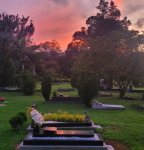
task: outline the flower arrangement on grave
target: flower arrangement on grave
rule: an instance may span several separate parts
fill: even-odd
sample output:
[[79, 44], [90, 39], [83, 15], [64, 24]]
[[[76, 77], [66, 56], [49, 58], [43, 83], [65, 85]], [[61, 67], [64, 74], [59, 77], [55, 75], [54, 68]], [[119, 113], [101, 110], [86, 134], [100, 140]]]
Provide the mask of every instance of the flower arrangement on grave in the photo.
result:
[[40, 112], [39, 113], [36, 109], [29, 107], [28, 108], [27, 113], [27, 117], [31, 119], [32, 121], [33, 126], [36, 127], [40, 127], [44, 121], [44, 119]]
[[83, 122], [85, 119], [85, 115], [83, 114], [84, 115], [76, 114], [70, 114], [67, 112], [65, 112], [61, 110], [59, 110], [58, 113], [50, 114], [52, 113], [46, 114], [46, 112], [43, 116], [45, 121], [57, 121], [72, 122]]
[[2, 102], [6, 99], [4, 97], [0, 97], [0, 102]]

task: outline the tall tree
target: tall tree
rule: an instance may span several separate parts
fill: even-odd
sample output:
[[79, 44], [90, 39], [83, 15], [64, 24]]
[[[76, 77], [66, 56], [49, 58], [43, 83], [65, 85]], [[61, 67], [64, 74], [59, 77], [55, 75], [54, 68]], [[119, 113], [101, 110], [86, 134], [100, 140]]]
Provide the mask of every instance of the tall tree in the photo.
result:
[[40, 45], [43, 49], [43, 50], [47, 52], [51, 52], [55, 51], [57, 53], [61, 53], [62, 52], [60, 46], [60, 44], [55, 40], [51, 40], [53, 41], [47, 41], [43, 43], [40, 43]]
[[96, 7], [100, 12], [95, 16], [93, 16], [89, 17], [86, 21], [87, 26], [88, 24], [88, 36], [94, 38], [92, 37], [101, 36], [107, 35], [113, 31], [118, 30], [128, 29], [128, 25], [129, 27], [131, 24], [131, 23], [128, 19], [127, 21], [127, 17], [123, 17], [125, 18], [122, 20], [120, 20], [121, 13], [119, 9], [117, 9], [117, 7], [112, 0], [110, 3], [110, 6], [108, 2], [104, 0], [100, 0], [100, 2], [98, 6]]
[[[141, 37], [141, 41], [138, 33], [139, 32], [131, 30], [133, 31], [122, 31], [124, 32], [118, 31], [113, 32], [108, 36], [102, 37], [98, 37], [92, 40], [91, 43], [91, 47], [90, 52], [92, 53], [91, 57], [95, 57], [95, 59], [99, 59], [99, 66], [101, 63], [101, 67], [104, 69], [103, 71], [106, 75], [110, 77], [111, 73], [113, 74], [113, 78], [119, 85], [120, 89], [120, 93], [119, 97], [123, 97], [124, 96], [128, 86], [129, 86], [133, 78], [138, 75], [138, 76], [142, 75], [144, 70], [142, 66], [144, 62], [143, 57], [144, 57], [144, 53], [139, 51], [139, 46], [144, 38]], [[93, 62], [92, 65], [97, 67], [97, 63]], [[93, 59], [91, 58], [90, 62]]]
[[23, 39], [22, 37], [19, 41], [18, 39], [13, 42], [11, 49], [8, 54], [10, 56], [15, 59], [17, 59], [20, 63], [22, 67], [21, 69], [23, 72], [25, 68], [25, 64], [28, 60], [28, 56], [27, 55], [31, 50], [29, 46], [27, 46], [26, 39], [24, 36]]
[[0, 87], [8, 87], [14, 84], [14, 78], [15, 68], [13, 62], [7, 55], [7, 54], [10, 50], [10, 46], [11, 40], [9, 37], [11, 36], [8, 34], [6, 34], [0, 33]]
[[31, 20], [29, 25], [27, 24], [28, 22], [29, 16], [27, 17], [22, 16], [22, 18], [19, 17], [19, 15], [9, 15], [5, 13], [1, 13], [3, 14], [0, 14], [0, 32], [5, 33], [3, 34], [9, 33], [11, 37], [13, 36], [19, 39], [23, 38], [24, 37], [26, 38], [27, 42], [30, 42], [30, 37], [34, 34], [35, 28], [32, 20]]

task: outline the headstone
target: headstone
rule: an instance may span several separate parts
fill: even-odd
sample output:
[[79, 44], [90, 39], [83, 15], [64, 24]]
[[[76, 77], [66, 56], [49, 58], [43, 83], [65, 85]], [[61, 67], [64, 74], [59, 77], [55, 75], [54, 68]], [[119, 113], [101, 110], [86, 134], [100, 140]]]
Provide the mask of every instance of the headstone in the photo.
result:
[[108, 110], [125, 110], [125, 107], [121, 105], [112, 105], [99, 103], [98, 101], [94, 100], [93, 99], [93, 103], [92, 108], [95, 109]]
[[56, 91], [55, 93], [54, 91], [53, 96], [56, 97], [57, 95]]
[[74, 89], [66, 88], [68, 89], [60, 88], [58, 90], [59, 92], [70, 91], [74, 91]]
[[104, 87], [104, 79], [101, 79], [100, 82], [100, 87]]
[[0, 104], [0, 106], [5, 106], [5, 104]]

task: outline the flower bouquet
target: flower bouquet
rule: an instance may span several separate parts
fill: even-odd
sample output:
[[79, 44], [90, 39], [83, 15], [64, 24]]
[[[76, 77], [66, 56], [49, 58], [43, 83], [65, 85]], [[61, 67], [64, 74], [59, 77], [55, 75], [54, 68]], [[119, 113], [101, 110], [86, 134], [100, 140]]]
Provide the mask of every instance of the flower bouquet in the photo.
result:
[[4, 97], [0, 97], [0, 102], [2, 102], [6, 99]]
[[40, 113], [35, 109], [33, 107], [30, 113], [30, 114], [34, 128], [33, 132], [35, 133], [39, 133], [40, 127], [44, 121], [44, 119], [42, 115], [40, 114], [42, 113]]

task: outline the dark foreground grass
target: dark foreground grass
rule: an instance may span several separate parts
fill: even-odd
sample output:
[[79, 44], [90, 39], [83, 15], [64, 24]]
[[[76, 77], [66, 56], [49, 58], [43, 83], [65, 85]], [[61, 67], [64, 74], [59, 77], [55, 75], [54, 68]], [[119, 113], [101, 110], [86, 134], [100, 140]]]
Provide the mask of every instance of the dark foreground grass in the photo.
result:
[[[8, 102], [5, 107], [0, 107], [0, 150], [15, 150], [16, 147], [22, 140], [27, 134], [26, 128], [30, 125], [30, 120], [22, 125], [16, 132], [13, 130], [8, 122], [10, 118], [20, 111], [26, 112], [29, 105], [36, 103], [38, 104], [38, 111], [44, 113], [48, 113], [48, 112], [52, 113], [56, 112], [60, 109], [64, 111], [68, 111], [70, 113], [78, 113], [82, 114], [84, 110], [87, 111], [89, 116], [93, 120], [95, 124], [98, 124], [102, 126], [104, 130], [103, 131], [102, 136], [106, 141], [106, 139], [117, 140], [124, 143], [128, 146], [130, 150], [144, 150], [144, 110], [135, 108], [132, 104], [136, 102], [144, 103], [141, 99], [141, 94], [127, 94], [136, 97], [136, 101], [130, 101], [122, 100], [118, 98], [118, 93], [114, 93], [114, 98], [98, 98], [99, 101], [106, 104], [111, 104], [124, 105], [126, 108], [126, 110], [95, 110], [90, 108], [86, 108], [83, 104], [69, 104], [55, 103], [45, 102], [42, 96], [41, 92], [35, 92], [33, 96], [25, 96], [21, 93], [14, 93], [16, 92], [11, 93], [1, 92], [0, 97], [4, 97]], [[69, 83], [62, 83], [59, 85], [54, 85], [52, 91], [57, 91], [58, 88], [66, 88], [70, 86]], [[77, 96], [77, 91], [73, 92], [60, 92], [66, 95]]]

